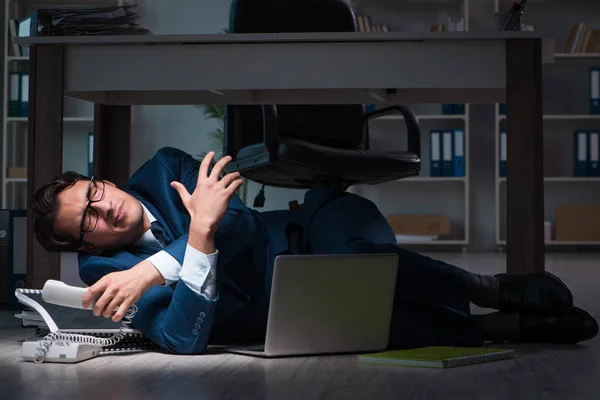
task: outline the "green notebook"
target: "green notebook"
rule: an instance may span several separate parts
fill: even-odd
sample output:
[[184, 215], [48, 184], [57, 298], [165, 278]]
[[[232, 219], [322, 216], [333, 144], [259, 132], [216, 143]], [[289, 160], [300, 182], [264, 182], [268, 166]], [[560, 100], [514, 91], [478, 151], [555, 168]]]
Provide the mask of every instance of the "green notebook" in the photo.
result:
[[510, 349], [504, 349], [477, 347], [426, 347], [414, 349], [385, 351], [376, 353], [358, 355], [358, 363], [394, 365], [416, 367], [439, 368], [448, 368], [509, 359], [513, 358], [514, 350]]

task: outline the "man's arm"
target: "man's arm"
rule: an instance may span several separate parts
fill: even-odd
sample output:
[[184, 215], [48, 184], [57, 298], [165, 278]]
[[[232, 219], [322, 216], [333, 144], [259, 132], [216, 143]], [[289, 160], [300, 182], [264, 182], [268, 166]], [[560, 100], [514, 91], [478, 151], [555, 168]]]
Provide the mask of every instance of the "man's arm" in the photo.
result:
[[[164, 147], [157, 151], [156, 155], [146, 163], [151, 164], [142, 168], [131, 177], [129, 185], [130, 189], [135, 190], [139, 188], [148, 186], [147, 177], [144, 171], [152, 171], [152, 182], [159, 182], [163, 185], [173, 181], [181, 183], [189, 193], [193, 192], [197, 186], [200, 162], [181, 150], [169, 147]], [[221, 262], [228, 263], [251, 241], [256, 231], [256, 224], [252, 212], [235, 193], [231, 197], [224, 215], [219, 223], [215, 236], [215, 242], [218, 249]], [[142, 195], [154, 197], [154, 200], [166, 203], [170, 201], [185, 212], [186, 208], [173, 188], [167, 185], [167, 187], [155, 188], [152, 193], [142, 193]], [[164, 249], [182, 264], [185, 250], [185, 245], [179, 247], [180, 252], [171, 252], [172, 244]]]
[[[163, 286], [169, 286], [181, 279], [193, 290], [197, 293], [205, 295], [210, 299], [214, 299], [214, 293], [210, 296], [207, 291], [213, 290], [208, 287], [215, 284], [217, 263], [219, 252], [216, 248], [212, 253], [206, 254], [192, 247], [188, 243], [188, 235], [185, 235], [162, 250], [147, 258], [148, 261], [160, 275], [155, 284]], [[184, 252], [183, 265], [170, 253], [178, 255]], [[181, 246], [185, 246], [182, 250]]]
[[[109, 316], [116, 307], [120, 308], [113, 318], [119, 320], [131, 304], [138, 303], [138, 312], [143, 318], [133, 324], [164, 348], [183, 354], [195, 354], [205, 349], [214, 315], [214, 306], [218, 300], [218, 293], [215, 298], [194, 292], [188, 284], [178, 283], [172, 295], [172, 300], [165, 303], [164, 297], [170, 288], [156, 286], [149, 288], [143, 286], [147, 280], [140, 278], [137, 290], [123, 291], [119, 280], [123, 280], [131, 286], [135, 286], [136, 279], [126, 278], [130, 274], [138, 274], [144, 263], [127, 262], [119, 256], [125, 265], [134, 266], [127, 271], [105, 275], [90, 287], [84, 299], [84, 308], [93, 299], [97, 299], [94, 313]], [[216, 253], [215, 236], [218, 226], [226, 212], [232, 196], [242, 183], [239, 179], [239, 173], [228, 174], [219, 180], [219, 175], [231, 158], [227, 157], [219, 161], [209, 174], [208, 167], [214, 155], [211, 151], [201, 164], [197, 182], [192, 194], [179, 181], [172, 181], [171, 186], [176, 190], [190, 216], [189, 231], [183, 269], [190, 269], [190, 277], [204, 276], [214, 283], [215, 269], [211, 267], [207, 257], [187, 262], [191, 257]], [[192, 333], [193, 339], [181, 331], [196, 317]], [[85, 282], [88, 279], [84, 272], [93, 269], [81, 264], [80, 273]], [[93, 274], [99, 273], [103, 268], [98, 264], [93, 270]], [[201, 306], [201, 312], [195, 316], [189, 313], [197, 310]], [[145, 304], [145, 299], [150, 296], [149, 304]], [[208, 330], [204, 324], [208, 318]], [[127, 252], [122, 252], [127, 259]], [[190, 306], [189, 302], [197, 303]], [[162, 292], [156, 291], [164, 288]]]
[[[218, 293], [212, 301], [190, 289], [185, 283], [179, 281], [174, 290], [170, 287], [153, 286], [146, 290], [143, 294], [135, 303], [138, 309], [132, 321], [132, 326], [140, 331], [147, 337], [163, 349], [178, 354], [201, 354], [206, 348], [214, 317], [215, 307], [218, 301]], [[140, 266], [139, 259], [128, 252], [119, 252], [116, 257], [110, 258], [95, 256], [83, 256], [80, 263], [80, 276], [85, 283], [91, 286], [104, 277], [111, 277], [111, 272], [129, 270], [129, 266]]]

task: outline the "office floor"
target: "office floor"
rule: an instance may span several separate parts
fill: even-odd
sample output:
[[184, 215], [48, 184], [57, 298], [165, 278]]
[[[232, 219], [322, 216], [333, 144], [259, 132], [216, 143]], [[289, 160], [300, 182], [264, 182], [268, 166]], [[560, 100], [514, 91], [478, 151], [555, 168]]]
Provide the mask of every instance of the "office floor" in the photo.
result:
[[[249, 399], [423, 399], [568, 399], [596, 399], [600, 397], [600, 336], [579, 346], [503, 345], [518, 349], [515, 360], [444, 370], [437, 370], [367, 365], [358, 365], [352, 356], [307, 357], [266, 360], [234, 355], [177, 356], [154, 353], [103, 356], [74, 365], [24, 363], [20, 361], [20, 341], [30, 335], [30, 331], [22, 329], [8, 311], [2, 311], [0, 318], [0, 399], [48, 399], [71, 398], [91, 400], [100, 399]], [[547, 270], [560, 276], [573, 291], [576, 304], [600, 318], [600, 254], [562, 254], [554, 253], [547, 256]], [[491, 273], [504, 271], [504, 254], [445, 254], [433, 255], [469, 270]], [[477, 314], [486, 310], [474, 310]]]

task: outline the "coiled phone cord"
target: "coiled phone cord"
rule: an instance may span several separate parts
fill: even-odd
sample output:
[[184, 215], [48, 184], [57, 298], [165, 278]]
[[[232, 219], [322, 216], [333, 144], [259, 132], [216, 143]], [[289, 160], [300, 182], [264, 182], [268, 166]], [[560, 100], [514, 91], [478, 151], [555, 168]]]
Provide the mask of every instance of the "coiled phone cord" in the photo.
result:
[[[59, 332], [51, 332], [44, 337], [40, 342], [34, 363], [43, 363], [46, 355], [49, 349], [53, 343], [64, 341], [68, 346], [69, 342], [94, 345], [99, 346], [111, 346], [116, 344], [126, 336], [123, 332], [119, 332], [108, 338], [101, 338], [88, 335]], [[138, 307], [134, 304], [127, 311], [123, 319], [121, 330], [129, 328], [133, 318], [138, 311]], [[23, 294], [42, 294], [43, 290], [18, 288], [15, 292]], [[42, 308], [41, 310], [35, 307], [36, 310], [41, 313], [45, 321], [50, 317], [46, 311]]]

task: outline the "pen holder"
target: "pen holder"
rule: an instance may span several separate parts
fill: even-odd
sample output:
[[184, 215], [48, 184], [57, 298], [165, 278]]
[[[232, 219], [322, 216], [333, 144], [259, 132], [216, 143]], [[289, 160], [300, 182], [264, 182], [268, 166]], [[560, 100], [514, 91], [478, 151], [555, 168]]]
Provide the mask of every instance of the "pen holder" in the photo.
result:
[[511, 13], [507, 11], [497, 11], [493, 13], [496, 24], [496, 29], [499, 31], [521, 31], [521, 18], [523, 14], [523, 11], [515, 12]]

